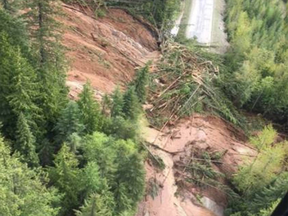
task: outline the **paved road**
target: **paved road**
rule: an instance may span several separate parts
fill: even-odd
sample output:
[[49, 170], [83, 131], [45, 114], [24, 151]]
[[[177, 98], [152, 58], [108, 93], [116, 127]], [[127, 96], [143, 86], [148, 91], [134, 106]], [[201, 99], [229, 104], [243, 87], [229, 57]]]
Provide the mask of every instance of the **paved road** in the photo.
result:
[[208, 44], [211, 42], [211, 38], [213, 21], [214, 1], [215, 0], [190, 0], [192, 1], [192, 5], [191, 10], [189, 17], [188, 25], [186, 29], [186, 38], [190, 39], [191, 38], [196, 37], [199, 43]]

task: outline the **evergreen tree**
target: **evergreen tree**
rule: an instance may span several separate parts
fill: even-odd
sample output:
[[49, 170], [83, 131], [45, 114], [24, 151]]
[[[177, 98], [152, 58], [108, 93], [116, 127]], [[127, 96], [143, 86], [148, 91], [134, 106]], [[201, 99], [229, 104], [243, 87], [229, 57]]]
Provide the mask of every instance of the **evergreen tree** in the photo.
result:
[[63, 110], [55, 128], [56, 132], [57, 130], [57, 135], [56, 139], [59, 144], [69, 141], [70, 136], [74, 133], [81, 135], [84, 129], [84, 127], [81, 121], [80, 111], [76, 102], [72, 101], [70, 101], [67, 105], [67, 107]]
[[34, 170], [28, 168], [26, 164], [21, 163], [17, 154], [11, 155], [10, 149], [5, 145], [2, 138], [0, 138], [0, 210], [0, 214], [4, 216], [20, 216], [33, 215], [50, 216], [54, 216], [58, 215], [59, 209], [54, 207], [58, 204], [60, 200], [60, 196], [58, 195], [56, 190], [52, 188], [48, 189], [43, 184], [47, 179], [42, 175], [37, 174]]
[[107, 206], [107, 201], [105, 200], [105, 196], [104, 198], [98, 194], [93, 194], [88, 198], [90, 199], [85, 200], [85, 203], [81, 208], [80, 207], [81, 211], [76, 211], [76, 216], [112, 216], [113, 214], [112, 208], [111, 210], [108, 204]]
[[123, 112], [126, 119], [131, 119], [132, 121], [136, 121], [138, 118], [140, 114], [141, 108], [138, 100], [136, 95], [134, 86], [129, 86], [125, 93], [123, 97]]
[[147, 95], [146, 85], [148, 84], [149, 67], [148, 63], [146, 66], [137, 71], [136, 77], [134, 82], [135, 90], [136, 93], [138, 97], [139, 102], [141, 103], [145, 103]]
[[59, 48], [61, 48], [60, 40], [61, 36], [60, 24], [55, 20], [55, 16], [60, 14], [60, 0], [26, 0], [26, 7], [31, 8], [27, 13], [23, 14], [27, 21], [30, 28], [31, 36], [34, 40], [33, 41], [33, 46], [37, 55], [36, 54], [36, 59], [38, 66], [42, 69], [46, 67], [50, 68], [55, 68], [60, 71], [63, 66], [63, 58], [61, 57], [63, 54]]
[[119, 165], [116, 173], [116, 177], [117, 187], [115, 193], [115, 200], [117, 200], [117, 212], [124, 212], [128, 210], [135, 211], [138, 202], [142, 199], [144, 195], [145, 181], [145, 172], [143, 163], [143, 159], [137, 153], [133, 153], [127, 157], [122, 158], [121, 162], [119, 160]]
[[114, 146], [113, 147], [114, 141], [114, 139], [107, 137], [104, 133], [94, 132], [93, 134], [86, 137], [85, 142], [83, 148], [84, 153], [84, 157], [86, 160], [91, 162], [94, 161], [96, 162], [99, 168], [99, 173], [101, 178], [106, 178], [108, 182], [108, 183], [113, 182], [116, 166], [115, 162], [116, 156], [116, 150]]
[[125, 119], [121, 116], [115, 116], [117, 117], [113, 118], [112, 123], [110, 126], [110, 128], [109, 135], [110, 135], [119, 139], [121, 139], [128, 140], [126, 139], [138, 140], [139, 136], [139, 125], [137, 125], [137, 122], [130, 121], [130, 119]]
[[37, 106], [36, 101], [40, 92], [37, 88], [35, 73], [33, 69], [25, 59], [21, 56], [20, 49], [12, 46], [8, 41], [7, 34], [1, 32], [0, 37], [0, 81], [1, 79], [0, 88], [0, 120], [3, 124], [3, 128], [4, 134], [9, 138], [15, 139], [15, 134], [14, 132], [18, 118], [21, 112], [30, 119], [27, 119], [29, 126], [33, 127], [34, 133], [40, 133], [37, 128], [37, 123], [41, 122], [41, 109]]
[[38, 101], [38, 103], [43, 110], [44, 117], [46, 121], [46, 129], [49, 136], [59, 116], [60, 111], [66, 106], [68, 89], [65, 85], [66, 77], [66, 66], [63, 56], [63, 48], [60, 43], [61, 37], [60, 24], [54, 19], [60, 13], [59, 0], [26, 0], [26, 7], [31, 9], [23, 15], [25, 17], [29, 27], [31, 35], [34, 54], [34, 64], [37, 69], [37, 73], [40, 86], [41, 96]]
[[98, 131], [101, 129], [102, 125], [103, 118], [100, 111], [99, 105], [95, 99], [94, 97], [93, 90], [90, 83], [89, 82], [84, 85], [84, 89], [83, 90], [79, 95], [79, 100], [77, 101], [79, 108], [81, 112], [81, 121], [84, 126], [85, 124], [85, 132], [89, 134], [91, 134], [96, 131]]
[[20, 4], [19, 0], [0, 0], [0, 5], [2, 5], [4, 10], [8, 11], [9, 13], [14, 14], [19, 11], [16, 10], [19, 10], [19, 2]]
[[80, 153], [78, 151], [79, 148], [80, 150], [82, 138], [76, 133], [73, 133], [68, 137], [67, 146], [71, 149], [69, 150], [75, 154], [76, 154]]
[[35, 139], [31, 131], [23, 113], [20, 113], [17, 124], [15, 149], [19, 151], [23, 157], [25, 162], [30, 166], [37, 166], [39, 163], [38, 155], [36, 154]]
[[114, 91], [112, 95], [112, 102], [111, 113], [111, 117], [121, 116], [123, 115], [122, 111], [123, 107], [123, 97], [119, 87], [117, 85], [117, 87]]
[[51, 181], [60, 191], [64, 196], [62, 203], [61, 215], [67, 215], [73, 209], [77, 208], [79, 205], [79, 201], [78, 196], [82, 189], [81, 180], [80, 182], [81, 177], [81, 173], [78, 167], [78, 162], [75, 155], [71, 152], [69, 150], [68, 146], [64, 144], [61, 149], [56, 156], [54, 162], [55, 167], [50, 167], [48, 170]]
[[40, 163], [43, 167], [52, 165], [53, 159], [53, 154], [55, 150], [55, 146], [46, 138], [45, 138], [43, 139], [42, 139], [40, 144], [39, 145], [39, 151], [38, 156], [39, 154]]

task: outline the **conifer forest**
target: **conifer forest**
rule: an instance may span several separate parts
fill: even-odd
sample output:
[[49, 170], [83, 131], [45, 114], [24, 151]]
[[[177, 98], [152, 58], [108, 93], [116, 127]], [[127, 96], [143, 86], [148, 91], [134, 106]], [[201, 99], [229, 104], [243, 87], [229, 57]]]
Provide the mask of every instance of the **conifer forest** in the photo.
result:
[[[218, 22], [223, 24], [226, 43], [225, 52], [219, 51], [223, 44], [210, 43], [204, 44], [198, 42], [196, 37], [188, 38], [186, 33], [198, 3], [204, 7], [209, 4], [206, 0], [0, 0], [0, 216], [210, 216], [271, 216], [288, 190], [288, 3], [284, 0], [212, 0], [214, 9], [224, 3], [221, 19], [216, 17], [214, 10], [211, 41], [219, 40], [215, 32], [219, 31]], [[288, 209], [281, 215], [272, 216], [287, 216]], [[173, 29], [177, 28], [177, 34], [172, 33]], [[207, 204], [206, 199], [216, 204]]]

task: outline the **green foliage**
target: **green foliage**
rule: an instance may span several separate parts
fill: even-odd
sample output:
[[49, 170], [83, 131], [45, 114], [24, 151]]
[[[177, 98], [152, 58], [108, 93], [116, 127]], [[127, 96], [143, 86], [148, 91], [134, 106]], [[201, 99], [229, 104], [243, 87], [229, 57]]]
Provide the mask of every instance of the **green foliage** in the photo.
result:
[[122, 111], [123, 107], [123, 97], [121, 92], [120, 91], [119, 87], [117, 85], [117, 87], [114, 91], [111, 97], [112, 99], [111, 113], [111, 117], [121, 116], [123, 115]]
[[237, 199], [231, 200], [229, 207], [227, 211], [234, 215], [248, 216], [253, 215], [269, 215], [276, 205], [275, 202], [283, 197], [288, 189], [287, 179], [287, 172], [280, 173], [285, 169], [285, 162], [287, 151], [286, 143], [274, 143], [276, 133], [270, 125], [263, 130], [261, 134], [256, 137], [251, 139], [258, 150], [258, 154], [253, 161], [250, 160], [241, 166], [238, 172], [233, 178], [233, 184], [242, 193], [241, 199]]
[[84, 206], [81, 207], [81, 211], [77, 211], [76, 214], [76, 216], [99, 216], [97, 215], [106, 216], [111, 216], [113, 215], [112, 210], [107, 207], [110, 206], [106, 204], [107, 200], [103, 199], [104, 198], [97, 194], [92, 194], [85, 202]]
[[0, 18], [1, 22], [0, 23], [0, 27], [1, 31], [5, 32], [9, 36], [5, 39], [12, 45], [21, 49], [21, 52], [23, 56], [29, 58], [27, 59], [31, 60], [31, 57], [29, 45], [29, 41], [28, 32], [24, 24], [21, 19], [10, 16], [6, 11], [2, 10], [0, 10]]
[[[119, 163], [118, 168], [116, 174], [116, 181], [117, 187], [115, 192], [115, 196], [117, 201], [117, 205], [116, 206], [117, 212], [134, 211], [136, 210], [137, 203], [141, 200], [144, 194], [145, 181], [144, 180], [145, 176], [145, 172], [142, 160], [137, 153], [134, 153], [129, 155], [125, 155]], [[125, 150], [125, 154], [127, 154], [126, 152]]]
[[90, 83], [89, 82], [84, 85], [83, 91], [79, 94], [79, 100], [77, 101], [81, 115], [81, 121], [84, 126], [85, 124], [85, 133], [92, 134], [93, 132], [101, 130], [102, 125], [103, 121], [103, 117], [100, 112], [99, 104], [97, 102], [94, 97], [94, 92], [92, 88]]
[[[141, 199], [144, 193], [144, 187], [145, 183], [144, 178], [144, 173], [143, 158], [138, 154], [137, 147], [131, 140], [116, 140], [101, 133], [96, 132], [92, 135], [87, 136], [83, 149], [84, 153], [84, 158], [88, 161], [94, 161], [98, 166], [98, 171], [101, 179], [103, 179], [97, 184], [106, 186], [93, 189], [94, 192], [101, 195], [101, 197], [109, 191], [113, 194], [115, 212], [118, 214], [123, 213], [127, 213], [128, 215], [132, 215], [136, 207], [137, 202]], [[104, 191], [99, 190], [99, 188], [104, 188]]]
[[252, 137], [250, 139], [250, 143], [252, 144], [260, 151], [264, 149], [269, 147], [273, 143], [277, 136], [277, 132], [273, 129], [272, 125], [269, 125], [263, 129], [261, 133], [262, 134], [256, 135], [258, 136]]
[[55, 128], [55, 129], [58, 133], [57, 134], [57, 141], [58, 143], [69, 142], [72, 134], [75, 133], [79, 135], [81, 135], [84, 129], [84, 125], [82, 124], [81, 119], [80, 111], [76, 102], [72, 101], [70, 101], [67, 105], [67, 107], [63, 110]]
[[54, 216], [58, 215], [59, 209], [54, 207], [59, 202], [60, 196], [58, 195], [56, 190], [52, 188], [48, 189], [43, 184], [44, 176], [41, 175], [27, 167], [27, 165], [20, 162], [17, 154], [11, 155], [10, 149], [5, 145], [2, 138], [0, 140], [0, 209], [1, 215], [10, 216], [38, 215], [49, 216]]
[[250, 110], [263, 113], [265, 116], [277, 121], [282, 121], [286, 119], [287, 113], [288, 101], [286, 95], [288, 94], [287, 83], [287, 37], [288, 28], [287, 27], [287, 17], [282, 0], [266, 0], [262, 1], [238, 0], [227, 0], [226, 21], [229, 40], [231, 45], [229, 50], [226, 55], [225, 63], [229, 68], [223, 75], [223, 86], [227, 93], [238, 107], [244, 107]]
[[69, 151], [68, 146], [64, 144], [61, 149], [56, 156], [54, 162], [55, 167], [48, 168], [49, 176], [53, 185], [55, 185], [64, 196], [62, 202], [61, 215], [65, 215], [70, 212], [75, 208], [76, 208], [80, 205], [78, 198], [80, 192], [82, 188], [80, 183], [81, 181], [81, 172], [78, 166], [78, 161], [73, 153]]
[[[254, 160], [253, 163], [249, 162], [241, 167], [237, 174], [234, 177], [234, 181], [237, 186], [237, 188], [245, 193], [249, 193], [250, 194], [255, 192], [269, 184], [272, 180], [276, 178], [277, 175], [281, 170], [282, 165], [285, 158], [286, 154], [284, 150], [284, 143], [279, 143], [275, 146], [272, 146], [276, 134], [272, 127], [268, 125], [268, 127], [264, 129], [262, 133], [255, 139], [252, 138], [254, 145], [258, 148], [259, 152], [257, 156]], [[261, 179], [261, 181], [258, 180]]]
[[118, 117], [113, 118], [111, 125], [109, 127], [109, 134], [110, 134], [115, 137], [121, 139], [126, 139], [124, 140], [131, 139], [137, 141], [139, 140], [139, 132], [140, 134], [139, 124], [136, 122], [132, 121], [129, 119], [127, 120], [120, 116], [116, 116]]
[[123, 96], [123, 113], [126, 119], [129, 119], [133, 121], [137, 121], [141, 111], [141, 108], [135, 91], [135, 87], [130, 85]]
[[37, 121], [39, 121], [39, 114], [41, 111], [36, 104], [36, 100], [39, 94], [39, 90], [37, 87], [35, 73], [33, 69], [26, 59], [21, 56], [20, 49], [11, 45], [8, 40], [8, 35], [2, 32], [0, 35], [0, 53], [1, 57], [0, 62], [0, 78], [1, 82], [0, 87], [0, 102], [1, 100], [0, 109], [0, 120], [3, 124], [3, 131], [4, 135], [10, 138], [14, 139], [14, 130], [19, 115], [22, 113], [29, 117], [28, 121], [30, 126], [37, 132], [37, 127], [35, 123]]
[[64, 58], [63, 48], [61, 44], [61, 32], [59, 23], [57, 22], [55, 18], [60, 15], [60, 8], [58, 0], [28, 0], [23, 2], [25, 7], [31, 9], [22, 15], [28, 26], [32, 43], [33, 63], [37, 69], [37, 76], [40, 86], [41, 95], [38, 99], [39, 104], [43, 110], [43, 115], [46, 122], [46, 129], [49, 133], [53, 128], [53, 126], [56, 122], [60, 112], [66, 105], [67, 101], [67, 87], [65, 86], [66, 76], [66, 66]]
[[149, 64], [146, 65], [146, 66], [137, 71], [136, 76], [133, 83], [135, 87], [135, 91], [138, 97], [139, 102], [141, 103], [145, 103], [147, 95], [147, 88], [149, 72]]
[[32, 133], [25, 117], [23, 113], [20, 113], [19, 118], [18, 116], [16, 135], [15, 149], [19, 151], [23, 157], [23, 161], [27, 163], [30, 166], [37, 166], [39, 163], [38, 155], [36, 153], [35, 139]]

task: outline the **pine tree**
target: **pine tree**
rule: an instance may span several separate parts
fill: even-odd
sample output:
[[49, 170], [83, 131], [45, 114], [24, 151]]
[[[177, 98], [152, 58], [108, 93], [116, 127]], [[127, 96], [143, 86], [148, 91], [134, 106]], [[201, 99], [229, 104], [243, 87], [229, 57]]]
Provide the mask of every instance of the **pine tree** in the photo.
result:
[[33, 46], [35, 50], [37, 59], [37, 63], [40, 68], [44, 68], [46, 67], [51, 68], [55, 68], [60, 71], [63, 64], [63, 58], [61, 57], [63, 54], [59, 48], [61, 48], [60, 40], [61, 36], [60, 24], [55, 20], [55, 16], [60, 14], [60, 0], [26, 0], [26, 7], [31, 8], [24, 16], [26, 19], [30, 28], [31, 36], [34, 40], [33, 41]]
[[84, 155], [83, 154], [85, 160], [92, 162], [92, 161], [96, 162], [99, 168], [99, 173], [101, 178], [106, 178], [109, 184], [114, 179], [114, 175], [116, 168], [115, 160], [116, 158], [116, 150], [114, 146], [113, 147], [114, 141], [114, 139], [107, 137], [107, 135], [98, 132], [94, 132], [93, 134], [86, 137], [85, 142], [83, 147]]
[[64, 58], [63, 49], [60, 42], [61, 40], [61, 32], [59, 23], [54, 19], [60, 13], [59, 0], [26, 0], [26, 8], [31, 8], [27, 13], [23, 15], [26, 19], [30, 30], [32, 41], [32, 45], [34, 53], [34, 64], [37, 69], [38, 80], [40, 84], [41, 97], [39, 98], [38, 103], [43, 110], [44, 117], [47, 123], [46, 125], [48, 133], [51, 133], [61, 110], [66, 106], [68, 100], [67, 96], [68, 90], [65, 85], [66, 77], [66, 66]]
[[123, 115], [122, 111], [123, 107], [123, 97], [121, 92], [118, 86], [117, 87], [114, 91], [112, 95], [112, 102], [111, 113], [111, 117], [121, 116]]
[[271, 204], [275, 202], [279, 199], [285, 196], [285, 194], [288, 190], [288, 172], [285, 172], [276, 177], [278, 178], [266, 187], [262, 189], [256, 194], [255, 195], [254, 199], [251, 199], [249, 205], [248, 204], [249, 212], [251, 212], [257, 213], [262, 209], [264, 209], [269, 208]]
[[117, 201], [117, 212], [123, 212], [129, 210], [133, 211], [136, 207], [138, 202], [142, 199], [144, 195], [145, 181], [145, 172], [143, 163], [143, 159], [137, 153], [133, 153], [127, 157], [123, 156], [121, 161], [119, 161], [119, 165], [117, 170], [116, 175], [117, 188], [115, 194], [115, 198]]
[[41, 109], [37, 106], [36, 101], [39, 95], [39, 89], [37, 88], [35, 71], [33, 69], [25, 59], [21, 56], [20, 49], [13, 47], [8, 41], [8, 35], [2, 32], [0, 35], [0, 81], [1, 79], [0, 88], [0, 120], [3, 124], [3, 128], [4, 134], [9, 138], [15, 139], [14, 128], [16, 127], [16, 123], [21, 112], [27, 117], [30, 117], [27, 120], [30, 127], [33, 127], [33, 131], [36, 133], [40, 133], [37, 127], [37, 123], [41, 122]]
[[148, 63], [146, 66], [142, 68], [138, 71], [137, 72], [136, 77], [134, 82], [135, 90], [136, 93], [138, 97], [138, 99], [140, 103], [145, 103], [147, 95], [146, 85], [148, 84], [149, 67]]
[[140, 106], [135, 90], [134, 86], [129, 86], [125, 93], [123, 97], [123, 112], [126, 119], [131, 119], [132, 121], [136, 121], [138, 118], [140, 114], [140, 110], [141, 110]]
[[90, 199], [85, 200], [85, 204], [79, 209], [81, 209], [80, 211], [76, 211], [76, 216], [112, 216], [113, 214], [113, 212], [109, 205], [107, 205], [107, 201], [105, 200], [105, 196], [104, 198], [98, 194], [93, 194], [88, 198]]
[[10, 216], [38, 215], [47, 216], [54, 216], [58, 215], [59, 208], [54, 207], [58, 205], [61, 197], [58, 195], [56, 190], [52, 188], [48, 189], [45, 186], [43, 182], [47, 181], [44, 175], [37, 173], [33, 170], [27, 167], [27, 165], [20, 162], [18, 154], [13, 154], [11, 157], [11, 152], [9, 148], [5, 145], [2, 138], [0, 138], [0, 209], [1, 215]]
[[17, 124], [16, 136], [15, 149], [19, 151], [23, 157], [23, 161], [27, 163], [30, 166], [35, 166], [39, 165], [39, 161], [37, 153], [36, 155], [35, 139], [31, 131], [23, 113], [20, 113]]
[[60, 117], [55, 128], [56, 132], [57, 130], [57, 135], [56, 139], [59, 144], [63, 143], [64, 142], [69, 141], [70, 136], [74, 133], [81, 135], [84, 129], [84, 127], [81, 121], [80, 111], [76, 102], [72, 101], [70, 101], [67, 106], [62, 112]]
[[85, 124], [85, 132], [89, 134], [91, 134], [96, 131], [100, 130], [102, 126], [103, 117], [101, 114], [100, 110], [99, 105], [93, 96], [93, 90], [90, 83], [89, 82], [84, 85], [84, 89], [83, 90], [79, 95], [79, 100], [77, 101], [79, 108], [81, 112], [81, 121], [84, 126]]
[[51, 181], [60, 191], [64, 196], [62, 203], [61, 215], [67, 215], [73, 209], [77, 208], [79, 204], [78, 197], [82, 189], [81, 181], [81, 173], [78, 167], [78, 162], [75, 155], [70, 151], [68, 146], [64, 144], [61, 149], [56, 156], [54, 162], [55, 167], [50, 167], [48, 170]]

